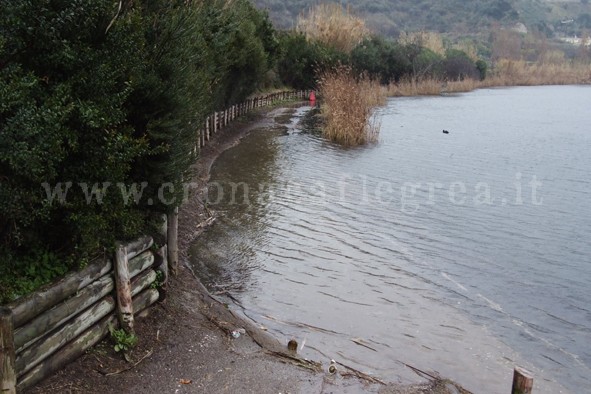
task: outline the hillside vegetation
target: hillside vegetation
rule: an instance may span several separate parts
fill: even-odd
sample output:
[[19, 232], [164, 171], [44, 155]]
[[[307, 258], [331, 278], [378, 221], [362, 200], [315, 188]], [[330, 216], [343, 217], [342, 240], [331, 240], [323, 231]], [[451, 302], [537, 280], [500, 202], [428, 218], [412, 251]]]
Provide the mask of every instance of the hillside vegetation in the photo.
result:
[[[523, 23], [528, 29], [542, 32], [548, 37], [582, 35], [591, 28], [591, 3], [587, 0], [553, 1], [531, 0], [450, 0], [444, 1], [416, 0], [350, 0], [341, 2], [349, 6], [357, 14], [365, 19], [374, 32], [390, 36], [396, 36], [402, 31], [413, 31], [426, 30], [457, 35], [472, 35], [486, 32], [492, 25], [513, 26], [518, 23]], [[268, 9], [271, 18], [278, 28], [294, 28], [298, 14], [319, 3], [317, 0], [292, 0], [287, 2], [279, 0], [253, 0], [258, 7]]]

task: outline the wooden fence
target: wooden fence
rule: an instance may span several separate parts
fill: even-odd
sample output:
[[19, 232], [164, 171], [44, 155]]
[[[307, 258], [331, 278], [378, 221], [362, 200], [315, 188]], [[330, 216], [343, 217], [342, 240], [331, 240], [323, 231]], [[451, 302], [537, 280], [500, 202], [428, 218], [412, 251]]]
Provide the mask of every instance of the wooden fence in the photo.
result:
[[[78, 272], [72, 273], [56, 282], [6, 307], [0, 307], [0, 393], [13, 394], [35, 384], [77, 358], [109, 333], [109, 326], [119, 326], [129, 333], [134, 332], [134, 315], [149, 307], [161, 297], [155, 281], [167, 282], [169, 268], [174, 274], [178, 268], [178, 247], [177, 242], [178, 220], [178, 207], [164, 218], [163, 238], [167, 240], [165, 246], [155, 249], [152, 237], [143, 237], [128, 245], [118, 245], [112, 259], [105, 259], [94, 263]], [[207, 117], [203, 129], [199, 129], [199, 137], [194, 149], [196, 155], [212, 136], [235, 119], [257, 108], [272, 105], [280, 101], [306, 99], [310, 91], [283, 91], [253, 98]]]
[[[110, 325], [115, 327], [129, 320], [117, 318], [122, 312], [122, 302], [128, 296], [131, 301], [125, 310], [133, 314], [137, 314], [158, 300], [160, 296], [158, 289], [153, 284], [167, 276], [166, 246], [154, 251], [152, 237], [144, 237], [128, 245], [119, 245], [114, 260], [106, 259], [95, 262], [78, 272], [69, 274], [54, 284], [46, 287], [0, 310], [0, 392], [9, 394], [30, 387], [78, 357], [108, 334]], [[119, 285], [122, 281], [128, 284], [129, 294]], [[122, 271], [126, 271], [128, 276], [121, 275]]]
[[198, 141], [195, 146], [193, 151], [196, 156], [201, 148], [205, 146], [212, 136], [225, 127], [235, 119], [250, 112], [255, 109], [262, 107], [269, 106], [281, 101], [292, 100], [304, 100], [309, 97], [310, 91], [305, 90], [299, 91], [284, 91], [263, 95], [248, 99], [243, 103], [234, 105], [223, 111], [215, 112], [207, 117], [203, 126], [199, 131]]

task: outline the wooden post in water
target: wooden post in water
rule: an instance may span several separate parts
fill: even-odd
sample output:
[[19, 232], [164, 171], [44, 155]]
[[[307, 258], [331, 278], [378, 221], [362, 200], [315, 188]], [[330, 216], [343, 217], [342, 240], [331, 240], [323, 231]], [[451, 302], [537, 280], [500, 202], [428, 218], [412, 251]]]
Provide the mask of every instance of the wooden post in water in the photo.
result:
[[3, 394], [16, 394], [16, 382], [15, 359], [15, 352], [13, 326], [13, 321], [12, 310], [4, 307], [0, 307], [0, 392]]
[[127, 249], [123, 244], [118, 244], [115, 253], [115, 282], [117, 294], [117, 309], [120, 325], [128, 334], [134, 334], [134, 320], [131, 285], [131, 280], [129, 270]]
[[520, 367], [515, 367], [513, 379], [512, 394], [531, 394], [533, 389], [533, 375], [528, 371]]
[[171, 273], [175, 276], [178, 272], [178, 214], [179, 210], [177, 206], [168, 216], [168, 232], [167, 236], [168, 242], [168, 261], [170, 268]]

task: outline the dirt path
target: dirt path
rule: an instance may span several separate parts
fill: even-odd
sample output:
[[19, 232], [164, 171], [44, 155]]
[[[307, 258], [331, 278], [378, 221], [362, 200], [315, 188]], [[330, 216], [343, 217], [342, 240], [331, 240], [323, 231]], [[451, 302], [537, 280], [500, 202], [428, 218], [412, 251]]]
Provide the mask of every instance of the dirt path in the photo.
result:
[[[147, 315], [137, 320], [138, 345], [131, 354], [132, 363], [125, 362], [122, 356], [113, 351], [111, 341], [106, 339], [82, 357], [29, 391], [31, 393], [314, 393], [462, 393], [453, 383], [437, 380], [413, 387], [377, 383], [339, 366], [336, 373], [330, 373], [327, 365], [305, 360], [287, 350], [286, 345], [258, 327], [236, 315], [223, 304], [211, 296], [186, 265], [181, 264], [180, 272], [167, 286], [166, 299], [151, 309]], [[250, 131], [270, 127], [276, 127], [289, 121], [290, 108], [275, 108], [239, 119], [212, 139], [201, 153], [201, 158], [195, 166], [195, 181], [198, 185], [197, 191], [181, 210], [179, 222], [179, 248], [181, 252], [181, 263], [187, 261], [187, 250], [191, 243], [210, 222], [213, 214], [202, 203], [211, 166], [220, 153], [233, 146]], [[234, 330], [243, 330], [238, 339], [231, 336]]]

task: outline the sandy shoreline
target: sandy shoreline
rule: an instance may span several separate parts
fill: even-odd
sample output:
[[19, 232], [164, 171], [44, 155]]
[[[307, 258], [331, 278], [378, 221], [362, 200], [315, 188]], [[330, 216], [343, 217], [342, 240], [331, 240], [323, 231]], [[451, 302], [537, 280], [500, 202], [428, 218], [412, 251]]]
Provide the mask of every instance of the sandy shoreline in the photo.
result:
[[[287, 350], [286, 345], [234, 312], [210, 295], [186, 265], [189, 246], [212, 221], [212, 213], [202, 203], [212, 165], [219, 155], [236, 144], [251, 131], [281, 126], [290, 121], [291, 108], [279, 107], [260, 111], [237, 120], [210, 140], [194, 167], [194, 180], [199, 186], [191, 199], [181, 208], [179, 218], [179, 243], [181, 266], [179, 275], [171, 280], [168, 286], [166, 300], [151, 309], [149, 315], [137, 321], [137, 331], [140, 342], [132, 354], [133, 363], [129, 364], [112, 350], [112, 343], [107, 339], [49, 379], [28, 391], [32, 393], [82, 392], [87, 393], [160, 393], [164, 392], [183, 393], [322, 393], [326, 392], [373, 393], [466, 393], [450, 382], [438, 380], [413, 387], [405, 387], [394, 384], [382, 384], [340, 366], [336, 374], [328, 373], [328, 366], [302, 359]], [[232, 338], [231, 331], [243, 328], [245, 333], [238, 338]]]

